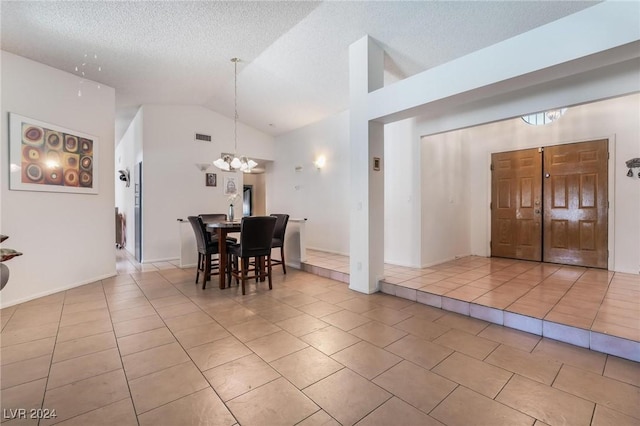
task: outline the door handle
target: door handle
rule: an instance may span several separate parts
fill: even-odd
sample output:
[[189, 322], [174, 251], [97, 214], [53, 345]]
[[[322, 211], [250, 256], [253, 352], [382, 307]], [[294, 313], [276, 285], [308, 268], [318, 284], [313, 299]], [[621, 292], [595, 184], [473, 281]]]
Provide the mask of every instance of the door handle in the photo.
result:
[[550, 174], [549, 173], [545, 173], [545, 178], [549, 178], [550, 176]]

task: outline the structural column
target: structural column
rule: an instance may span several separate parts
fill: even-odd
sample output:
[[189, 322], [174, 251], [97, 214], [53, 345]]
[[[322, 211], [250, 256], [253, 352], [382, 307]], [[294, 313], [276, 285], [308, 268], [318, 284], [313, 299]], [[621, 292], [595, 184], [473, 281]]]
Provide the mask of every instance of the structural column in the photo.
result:
[[366, 36], [350, 46], [349, 54], [350, 78], [350, 151], [351, 190], [350, 217], [350, 289], [369, 294], [378, 291], [378, 281], [384, 276], [384, 163], [383, 159], [384, 143], [384, 124], [368, 120], [368, 93], [383, 87], [384, 57], [382, 49]]

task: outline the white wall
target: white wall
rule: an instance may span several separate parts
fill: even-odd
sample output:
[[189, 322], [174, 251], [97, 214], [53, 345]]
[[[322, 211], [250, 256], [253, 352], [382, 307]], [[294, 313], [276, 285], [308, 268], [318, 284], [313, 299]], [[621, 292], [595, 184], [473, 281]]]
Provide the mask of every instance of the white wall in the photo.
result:
[[[449, 220], [443, 221], [443, 226], [453, 229], [468, 228], [470, 250], [473, 255], [489, 256], [490, 226], [489, 222], [490, 180], [489, 162], [491, 153], [504, 151], [606, 138], [610, 138], [616, 143], [610, 147], [612, 158], [610, 165], [613, 184], [609, 189], [611, 206], [609, 220], [613, 222], [613, 233], [609, 236], [613, 251], [613, 271], [636, 273], [640, 270], [640, 194], [640, 179], [626, 177], [625, 160], [640, 156], [640, 94], [573, 107], [558, 121], [546, 126], [531, 126], [518, 118], [423, 138], [423, 151], [435, 146], [449, 147], [452, 151], [448, 154], [458, 158], [463, 167], [468, 168], [468, 175], [465, 179], [469, 200], [467, 209], [470, 213], [468, 217], [451, 215]], [[427, 170], [441, 167], [443, 161], [437, 156], [423, 155], [423, 167]], [[431, 250], [435, 251], [444, 240], [439, 238], [431, 242]], [[425, 227], [430, 218], [425, 217]], [[464, 194], [465, 188], [457, 193]]]
[[[349, 116], [347, 111], [276, 138], [276, 159], [267, 172], [267, 212], [286, 212], [295, 218], [308, 218], [305, 228], [307, 248], [349, 255], [349, 207], [354, 202], [349, 195]], [[421, 218], [420, 139], [416, 131], [415, 120], [409, 119], [385, 126], [385, 149], [382, 161], [382, 170], [384, 174], [385, 214], [384, 238], [385, 242], [385, 262], [416, 267], [423, 265], [421, 257]], [[319, 172], [312, 163], [318, 155], [325, 155], [328, 164]], [[296, 172], [298, 166], [303, 169]]]
[[[277, 137], [275, 147], [275, 160], [267, 171], [267, 212], [287, 213], [293, 218], [308, 218], [306, 225], [306, 237], [307, 247], [349, 255], [349, 112], [343, 112], [319, 122]], [[326, 156], [326, 166], [318, 171], [312, 162], [320, 155]], [[301, 171], [296, 171], [296, 167], [301, 167]]]
[[[9, 283], [2, 291], [0, 305], [4, 307], [111, 276], [116, 273], [114, 249], [115, 239], [114, 202], [114, 134], [115, 94], [113, 89], [102, 85], [101, 89], [84, 83], [82, 98], [77, 96], [79, 79], [73, 75], [3, 51], [1, 76], [2, 142], [0, 153], [1, 185], [0, 232], [11, 237], [2, 245], [20, 251], [25, 254], [6, 263], [11, 272]], [[14, 113], [98, 137], [99, 143], [99, 164], [95, 164], [99, 174], [99, 191], [98, 195], [20, 191], [9, 190], [8, 173], [8, 112]]]
[[421, 155], [422, 165], [422, 231], [421, 235], [422, 247], [422, 266], [425, 267], [470, 254], [470, 226], [469, 221], [474, 215], [469, 206], [468, 173], [468, 161], [463, 152], [463, 136], [454, 132], [430, 138], [423, 138]]
[[385, 137], [383, 162], [384, 178], [384, 258], [386, 263], [412, 267], [419, 267], [423, 266], [421, 241], [422, 227], [421, 158], [420, 139], [417, 133], [415, 119], [409, 119], [385, 125]]
[[[214, 187], [205, 187], [205, 173], [196, 168], [195, 164], [211, 162], [220, 156], [220, 152], [234, 152], [233, 120], [200, 106], [143, 105], [142, 109], [143, 213], [143, 262], [154, 262], [179, 258], [179, 228], [176, 219], [203, 213], [227, 213], [229, 204], [223, 192], [224, 176], [236, 176], [238, 188], [242, 188], [243, 174], [239, 172], [223, 172], [211, 166], [208, 172], [217, 174], [218, 185]], [[273, 138], [238, 122], [238, 153], [265, 160], [273, 160]], [[194, 141], [195, 132], [212, 135], [212, 142]], [[241, 215], [241, 197], [236, 203], [236, 215]]]

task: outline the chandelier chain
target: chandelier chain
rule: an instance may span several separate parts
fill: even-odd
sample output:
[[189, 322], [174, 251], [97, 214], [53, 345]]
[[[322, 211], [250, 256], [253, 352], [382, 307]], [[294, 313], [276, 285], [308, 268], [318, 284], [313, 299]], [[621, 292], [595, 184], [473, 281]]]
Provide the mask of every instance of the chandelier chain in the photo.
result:
[[238, 87], [237, 80], [238, 75], [237, 70], [237, 65], [240, 59], [235, 57], [230, 60], [234, 63], [234, 154], [224, 154], [212, 163], [219, 168], [226, 171], [234, 170], [239, 170], [246, 173], [250, 173], [252, 169], [259, 165], [258, 163], [244, 155], [238, 155], [237, 140], [238, 108], [238, 95], [237, 91]]
[[237, 98], [237, 68], [238, 58], [234, 58], [233, 63], [234, 61], [234, 152], [237, 153], [237, 123], [238, 119]]

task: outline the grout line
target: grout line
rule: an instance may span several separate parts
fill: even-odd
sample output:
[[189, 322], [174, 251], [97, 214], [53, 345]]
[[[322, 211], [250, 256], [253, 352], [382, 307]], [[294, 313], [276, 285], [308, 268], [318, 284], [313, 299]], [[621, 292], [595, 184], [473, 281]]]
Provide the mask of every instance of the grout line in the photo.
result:
[[[147, 296], [140, 286], [145, 280], [149, 279], [149, 274], [153, 273], [158, 275], [159, 277], [158, 279], [166, 281], [171, 287], [178, 291], [181, 295], [189, 300], [189, 303], [193, 303], [199, 310], [193, 312], [199, 312], [199, 311], [203, 312], [215, 322], [213, 323], [219, 324], [222, 328], [228, 332], [227, 327], [217, 322], [217, 320], [207, 311], [203, 307], [200, 303], [205, 303], [205, 301], [197, 298], [202, 293], [196, 289], [195, 293], [188, 288], [186, 281], [182, 282], [178, 282], [174, 283], [162, 274], [167, 272], [163, 271], [145, 271], [143, 272], [138, 272], [134, 273], [136, 278], [129, 274], [121, 274], [124, 275], [130, 275], [134, 282], [133, 282], [136, 286], [142, 293], [142, 297], [144, 297], [146, 301], [152, 308], [156, 313], [164, 325], [164, 326], [172, 335], [176, 342], [169, 343], [172, 344], [177, 342], [180, 346], [185, 352], [191, 361], [191, 362], [202, 375], [209, 385], [209, 387], [213, 389], [214, 393], [218, 394], [213, 387], [209, 382], [203, 372], [195, 363], [187, 351], [182, 345], [173, 332], [167, 325], [164, 318], [160, 316], [156, 308], [151, 301]], [[111, 324], [111, 334], [112, 332], [116, 341], [116, 347], [118, 351], [120, 358], [120, 362], [122, 366], [122, 369], [125, 374], [125, 379], [127, 382], [127, 386], [129, 386], [129, 381], [126, 377], [126, 374], [122, 360], [122, 355], [121, 355], [119, 346], [118, 339], [115, 335], [115, 331], [114, 326], [111, 315], [112, 313], [109, 308], [109, 304], [104, 285], [101, 281], [100, 289], [101, 288], [104, 297], [107, 304], [107, 309], [109, 317]], [[222, 294], [221, 297], [230, 300], [246, 309], [249, 309], [253, 311], [250, 307], [250, 304], [248, 308], [246, 303], [242, 303], [248, 301], [257, 300], [259, 301], [258, 297], [261, 297], [262, 295], [258, 296], [254, 294], [250, 295], [245, 298], [240, 298], [235, 294]], [[47, 377], [47, 381], [45, 384], [45, 391], [43, 395], [43, 405], [47, 390], [46, 386], [47, 386], [53, 362], [53, 355], [55, 351], [57, 344], [58, 334], [60, 330], [61, 326], [62, 318], [64, 311], [64, 299], [66, 299], [66, 292], [65, 296], [62, 301], [62, 307], [60, 315], [58, 322], [54, 344], [54, 349], [52, 353], [51, 352], [51, 357], [49, 365], [49, 374]], [[312, 347], [322, 353], [329, 358], [333, 359], [333, 355], [354, 345], [362, 341], [367, 341], [358, 337], [359, 341], [353, 344], [339, 350], [330, 355], [325, 354], [324, 352], [320, 351], [312, 345], [306, 347], [291, 353], [295, 353], [303, 350], [307, 348]], [[400, 308], [391, 308], [382, 304], [380, 308], [391, 309], [400, 312], [404, 309], [408, 308], [408, 307], [416, 304], [418, 302], [414, 302]], [[155, 410], [155, 409], [166, 405], [174, 402], [177, 400], [181, 399], [198, 392], [204, 389], [200, 389], [188, 395], [181, 396], [181, 397], [174, 400], [153, 408], [149, 411]], [[298, 307], [294, 307], [285, 302], [282, 301], [281, 298], [276, 298], [271, 295], [267, 293], [265, 296], [270, 296], [274, 299], [276, 303], [281, 303], [285, 305], [294, 309], [298, 309]], [[604, 372], [606, 368], [606, 363], [608, 362], [610, 354], [608, 355], [602, 368], [602, 372], [599, 375], [603, 377], [607, 377], [609, 379], [619, 381], [616, 379], [611, 378], [604, 376]], [[503, 386], [501, 390], [496, 394], [496, 398], [502, 392], [504, 388], [512, 379], [516, 375], [512, 371], [512, 375]], [[561, 362], [561, 366], [553, 380], [551, 385], [547, 385], [554, 389], [553, 386], [561, 370], [565, 364]], [[81, 413], [75, 416], [76, 417], [96, 410], [110, 405], [120, 401], [114, 401], [104, 406], [97, 408], [91, 410], [84, 413]], [[540, 345], [543, 340], [544, 336], [539, 336], [540, 338], [529, 353], [533, 353], [534, 350]], [[445, 358], [428, 370], [434, 374], [431, 370], [432, 370], [451, 356], [455, 351], [453, 352], [445, 357]], [[133, 399], [131, 394], [131, 390], [129, 387], [129, 397], [133, 405], [134, 409], [134, 415], [136, 415], [136, 419], [138, 418], [138, 414], [135, 410], [135, 404], [133, 403]], [[349, 369], [349, 370], [362, 377], [368, 382], [374, 384], [373, 382], [374, 378], [368, 379], [362, 376], [358, 373], [353, 370]], [[480, 267], [473, 268], [466, 271], [460, 270], [457, 274], [464, 274], [475, 269], [483, 268], [483, 266], [478, 266]], [[223, 402], [219, 395], [218, 396], [225, 406], [231, 415], [237, 420], [235, 416], [224, 401]], [[304, 394], [303, 390], [298, 388], [294, 385], [285, 377], [280, 374], [280, 377], [284, 378], [285, 380], [297, 389]], [[250, 348], [249, 349], [245, 342], [240, 342], [251, 351], [251, 354], [258, 356], [261, 360], [262, 358]], [[368, 413], [363, 417], [365, 417], [375, 410], [380, 406], [390, 400], [388, 399], [383, 402], [377, 407], [375, 407]], [[504, 344], [501, 342], [497, 342], [498, 346], [489, 353], [485, 359], [489, 356], [499, 347]], [[450, 393], [442, 399], [430, 412], [443, 402], [452, 393]], [[304, 280], [297, 281], [293, 280], [288, 283], [309, 283]], [[488, 322], [487, 323], [486, 327], [481, 330], [475, 334], [476, 336], [492, 324]], [[311, 315], [303, 311], [300, 311], [307, 315], [309, 315], [321, 321], [322, 321], [322, 318], [319, 318], [314, 315]], [[573, 287], [577, 282], [577, 278], [565, 292], [565, 294], [568, 293], [568, 289]], [[176, 316], [170, 318], [177, 318], [188, 315], [193, 313], [187, 313], [185, 314]], [[363, 313], [356, 313], [347, 309], [345, 310], [354, 314], [364, 316]], [[335, 327], [342, 331], [351, 335], [351, 331], [354, 329], [347, 331], [342, 330], [338, 327]], [[399, 397], [391, 392], [384, 390], [392, 395], [390, 398]], [[132, 334], [134, 335], [148, 332], [153, 330], [146, 330], [141, 332]], [[102, 334], [102, 333], [98, 333], [87, 336], [81, 337], [84, 338], [89, 337], [97, 335]], [[326, 287], [327, 292], [334, 291], [339, 291], [336, 289], [330, 289]], [[342, 307], [335, 303], [330, 303], [332, 305], [340, 308]], [[612, 281], [615, 274], [612, 274], [608, 282]], [[277, 323], [273, 321], [265, 320], [272, 324], [277, 325]], [[354, 298], [339, 302], [337, 303], [342, 303], [349, 300], [355, 300], [355, 296]], [[455, 391], [460, 385], [456, 383], [456, 387], [451, 392]], [[430, 319], [429, 322], [435, 323], [436, 319]], [[263, 360], [266, 364], [273, 368], [270, 363]], [[385, 371], [387, 371], [397, 365], [399, 364], [397, 363]], [[507, 281], [508, 282], [517, 278], [515, 276]], [[411, 317], [419, 318], [423, 319], [424, 318], [414, 315]], [[11, 315], [13, 316], [17, 310], [16, 308]], [[447, 315], [447, 312], [443, 310], [443, 315]], [[270, 383], [278, 379], [274, 379], [266, 383]], [[507, 405], [500, 403], [503, 405], [510, 408], [515, 409]], [[303, 292], [299, 293], [309, 296], [308, 294]], [[402, 360], [406, 360], [404, 357], [398, 357]], [[332, 417], [329, 413], [323, 410], [326, 414]], [[455, 266], [449, 269], [457, 268], [461, 267]], [[526, 269], [524, 273], [523, 271], [520, 275], [526, 274]], [[152, 275], [152, 279], [156, 279], [155, 275]], [[238, 395], [232, 399], [237, 399], [240, 395]], [[290, 288], [285, 285], [283, 285], [283, 288]], [[163, 298], [156, 298], [152, 300], [158, 300]], [[316, 383], [325, 378], [322, 378], [315, 382]], [[284, 280], [281, 284], [287, 284]], [[395, 328], [395, 324], [389, 327]], [[301, 338], [297, 336], [293, 336], [301, 340]], [[252, 390], [248, 390], [248, 391], [242, 394], [243, 395]], [[315, 411], [310, 417], [319, 411]], [[288, 354], [283, 356], [285, 357], [292, 354]], [[259, 313], [256, 312], [256, 315], [260, 316]], [[171, 367], [170, 367], [157, 371], [161, 371]], [[88, 302], [78, 302], [81, 303], [90, 303]], [[135, 318], [132, 320], [141, 319], [139, 318]], [[154, 349], [153, 348], [149, 348], [144, 350]], [[318, 404], [311, 399], [317, 406]], [[514, 263], [513, 265], [518, 265], [518, 263]], [[306, 334], [310, 334], [316, 331], [312, 331], [312, 332]], [[409, 359], [407, 361], [413, 364]], [[583, 272], [582, 276], [587, 272]], [[290, 334], [287, 330], [283, 330]], [[156, 348], [163, 345], [153, 347]], [[387, 349], [381, 348], [383, 351]], [[101, 373], [97, 375], [103, 374], [107, 374], [105, 373]], [[467, 262], [468, 265], [472, 262]], [[484, 359], [479, 361], [484, 362]], [[328, 314], [324, 316], [331, 315], [332, 314]], [[410, 336], [414, 334], [409, 333]], [[295, 287], [289, 287], [292, 289]], [[384, 297], [388, 297], [386, 294]], [[9, 320], [5, 325], [9, 323]], [[232, 322], [231, 325], [235, 325]], [[189, 361], [185, 361], [185, 365], [186, 363]], [[348, 368], [347, 366], [342, 368]], [[337, 371], [343, 371], [341, 369]], [[156, 372], [148, 374], [153, 374], [157, 372]], [[331, 375], [324, 377], [330, 377]], [[35, 380], [41, 380], [40, 378]], [[171, 296], [165, 296], [168, 297], [173, 297]], [[172, 305], [166, 305], [169, 306], [174, 306]], [[368, 343], [373, 345], [371, 342]], [[305, 306], [304, 304], [300, 306]], [[394, 342], [387, 345], [388, 346]], [[250, 356], [249, 354], [245, 356]], [[237, 361], [235, 360], [229, 362]], [[425, 368], [420, 366], [419, 366], [421, 368]], [[331, 374], [338, 373], [335, 372]], [[107, 332], [103, 332], [106, 333], [109, 331], [105, 331]], [[417, 338], [424, 339], [419, 337]], [[242, 357], [237, 359], [244, 358]], [[319, 408], [322, 410], [322, 407]], [[330, 302], [323, 302], [328, 303]], [[379, 347], [375, 345], [374, 346]], [[527, 265], [522, 265], [525, 266]], [[545, 280], [541, 281], [542, 282]], [[217, 300], [219, 299], [214, 299]], [[313, 303], [315, 302], [310, 302]], [[116, 312], [118, 311], [113, 311]], [[44, 339], [47, 337], [43, 338]], [[41, 339], [36, 339], [39, 340]], [[111, 349], [113, 348], [108, 348]], [[88, 354], [83, 354], [86, 355]], [[283, 357], [279, 358], [280, 359]], [[338, 363], [341, 364], [343, 363]], [[217, 367], [212, 367], [215, 368]], [[114, 371], [116, 370], [111, 370]], [[91, 376], [94, 377], [96, 376]], [[143, 377], [145, 376], [140, 376]], [[439, 376], [442, 377], [444, 376]], [[446, 379], [449, 380], [451, 379]], [[265, 384], [261, 385], [262, 386]], [[142, 414], [144, 413], [139, 413]]]
[[[160, 314], [155, 306], [151, 302], [144, 291], [143, 291], [135, 277], [132, 277], [143, 294], [149, 304], [163, 323], [165, 327], [171, 334], [175, 340], [175, 343], [177, 343], [188, 357], [189, 361], [186, 361], [181, 364], [191, 363], [197, 370], [208, 385], [216, 395], [223, 404], [233, 418], [238, 423], [239, 421], [218, 393], [213, 387], [208, 380], [201, 369], [198, 366], [191, 356], [188, 351], [177, 338], [174, 333], [171, 329], [167, 324], [165, 320]], [[203, 313], [213, 320], [215, 323], [219, 325], [228, 331], [225, 327], [220, 324], [198, 305], [188, 296], [178, 288], [172, 283], [162, 277], [170, 285], [180, 293], [184, 296], [188, 298], [191, 303], [198, 307], [199, 311]], [[191, 395], [202, 390], [201, 389], [186, 395], [184, 395], [178, 398], [161, 405], [153, 408], [145, 412], [149, 412], [158, 408], [165, 405], [172, 403], [178, 400]], [[135, 409], [135, 405], [129, 383], [130, 381], [127, 377], [127, 385], [129, 389], [131, 399], [134, 405], [134, 412], [139, 424], [139, 416], [145, 413], [138, 413]], [[148, 374], [137, 378], [136, 379], [150, 375], [167, 369], [175, 366], [175, 365]], [[198, 286], [200, 284], [196, 283], [194, 285]], [[180, 315], [176, 317], [184, 316], [185, 315]], [[125, 370], [125, 378], [126, 376], [126, 372]], [[189, 315], [190, 313], [184, 314]], [[244, 345], [241, 341], [240, 343]], [[121, 358], [122, 361], [122, 355]], [[123, 368], [124, 371], [124, 365]]]

